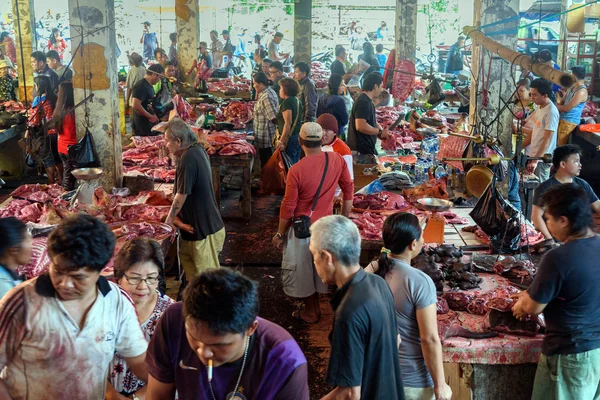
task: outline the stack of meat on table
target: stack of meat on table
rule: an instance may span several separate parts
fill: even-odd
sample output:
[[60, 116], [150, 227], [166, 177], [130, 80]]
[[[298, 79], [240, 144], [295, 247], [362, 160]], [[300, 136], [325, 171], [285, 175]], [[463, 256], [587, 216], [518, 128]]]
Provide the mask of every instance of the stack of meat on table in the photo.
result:
[[211, 92], [218, 92], [222, 93], [226, 95], [235, 95], [241, 92], [249, 92], [251, 85], [251, 81], [247, 79], [241, 79], [236, 81], [226, 78], [222, 79], [212, 79], [208, 83], [208, 90]]
[[[121, 197], [108, 194], [100, 187], [95, 190], [93, 204], [77, 204], [71, 207], [69, 202], [60, 197], [66, 193], [59, 185], [23, 185], [11, 193], [11, 198], [0, 210], [0, 217], [16, 217], [38, 231], [46, 231], [46, 234], [64, 219], [74, 214], [82, 212], [92, 215], [108, 223], [113, 230], [117, 239], [115, 254], [128, 240], [140, 236], [162, 240], [172, 235], [172, 228], [161, 222], [166, 219], [172, 202], [171, 196], [167, 196], [162, 192], [157, 191], [143, 192], [135, 196]], [[32, 261], [28, 264], [19, 268], [18, 272], [25, 275], [29, 278], [37, 276], [48, 269], [50, 262], [47, 251], [47, 236], [38, 236], [33, 239]], [[112, 260], [103, 272], [109, 275], [112, 271]]]
[[221, 108], [216, 108], [215, 115], [217, 122], [227, 122], [233, 124], [235, 129], [244, 129], [253, 119], [253, 112], [256, 101], [249, 101], [245, 102], [239, 101], [231, 101], [222, 111]]
[[[126, 175], [145, 175], [153, 178], [158, 182], [172, 183], [175, 178], [175, 167], [167, 155], [166, 142], [162, 136], [155, 136], [151, 137], [133, 137], [134, 147], [123, 152], [123, 159], [124, 171]], [[191, 127], [198, 135], [199, 140], [209, 155], [232, 156], [246, 154], [255, 154], [255, 148], [247, 141], [250, 137], [245, 133], [226, 131], [215, 132], [199, 128]]]

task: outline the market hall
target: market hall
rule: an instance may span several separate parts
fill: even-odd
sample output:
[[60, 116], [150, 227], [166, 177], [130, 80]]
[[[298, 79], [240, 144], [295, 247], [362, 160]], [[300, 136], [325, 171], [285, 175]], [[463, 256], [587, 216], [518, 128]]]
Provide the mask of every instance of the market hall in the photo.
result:
[[50, 6], [37, 0], [14, 0], [0, 9], [0, 399], [600, 399], [600, 318], [598, 212], [600, 125], [598, 121], [597, 50], [600, 7], [592, 1], [506, 0], [440, 1], [380, 0], [367, 5], [355, 0], [148, 2], [60, 0]]

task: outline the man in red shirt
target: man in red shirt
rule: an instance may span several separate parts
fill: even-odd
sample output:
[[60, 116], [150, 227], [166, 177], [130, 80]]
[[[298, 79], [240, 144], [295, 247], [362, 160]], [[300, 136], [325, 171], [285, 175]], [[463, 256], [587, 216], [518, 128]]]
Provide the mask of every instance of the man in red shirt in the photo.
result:
[[[278, 248], [283, 248], [282, 271], [283, 288], [286, 295], [304, 301], [304, 308], [293, 313], [294, 317], [309, 323], [316, 323], [320, 317], [320, 311], [318, 293], [327, 293], [327, 287], [316, 273], [309, 247], [310, 238], [297, 238], [292, 227], [292, 218], [300, 216], [309, 216], [312, 224], [322, 217], [333, 214], [333, 199], [338, 184], [343, 194], [342, 214], [348, 216], [351, 210], [354, 186], [344, 159], [338, 153], [323, 152], [321, 148], [323, 133], [321, 126], [316, 123], [310, 122], [303, 124], [298, 138], [306, 156], [290, 169], [287, 176], [285, 196], [281, 204], [279, 228], [273, 239], [273, 244]], [[323, 182], [315, 208], [311, 211], [319, 186], [324, 175]], [[327, 162], [327, 172], [323, 174]]]

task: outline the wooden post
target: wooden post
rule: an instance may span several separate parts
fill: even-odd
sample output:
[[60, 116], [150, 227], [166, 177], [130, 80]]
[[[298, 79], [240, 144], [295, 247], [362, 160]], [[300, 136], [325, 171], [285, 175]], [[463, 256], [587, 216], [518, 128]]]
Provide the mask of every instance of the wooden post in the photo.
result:
[[559, 38], [561, 41], [558, 45], [558, 49], [556, 62], [564, 71], [566, 68], [566, 54], [568, 43], [564, 41], [568, 38], [567, 21], [568, 14], [564, 13], [568, 8], [568, 4], [569, 0], [562, 0], [561, 7], [561, 12], [560, 21]]
[[195, 79], [195, 74], [186, 77], [185, 73], [191, 68], [193, 61], [197, 59], [198, 55], [199, 39], [199, 4], [198, 0], [175, 0], [176, 27], [178, 40], [178, 60], [181, 80], [190, 84], [193, 86]]
[[32, 102], [34, 81], [33, 69], [31, 65], [30, 56], [32, 52], [36, 50], [35, 18], [34, 9], [34, 0], [13, 0], [12, 4], [15, 29], [15, 44], [17, 56], [17, 63], [16, 67], [19, 75], [19, 91], [18, 95], [21, 102]]
[[[481, 46], [473, 42], [471, 46], [471, 77], [470, 96], [469, 119], [469, 127], [474, 126], [476, 122], [477, 98], [477, 93], [478, 87], [473, 83], [478, 81], [480, 64]], [[474, 18], [473, 20], [475, 28], [481, 26], [481, 12], [482, 0], [474, 0]]]

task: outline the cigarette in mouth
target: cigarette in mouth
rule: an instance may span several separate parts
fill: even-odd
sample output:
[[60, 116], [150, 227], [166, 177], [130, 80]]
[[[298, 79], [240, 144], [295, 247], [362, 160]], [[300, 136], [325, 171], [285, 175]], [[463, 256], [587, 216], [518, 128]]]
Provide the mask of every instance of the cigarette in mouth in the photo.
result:
[[212, 381], [213, 373], [213, 361], [214, 360], [210, 359], [208, 361], [208, 380], [209, 382]]

